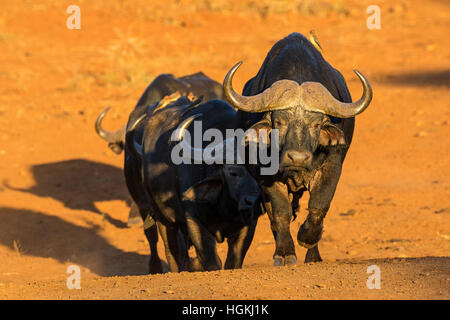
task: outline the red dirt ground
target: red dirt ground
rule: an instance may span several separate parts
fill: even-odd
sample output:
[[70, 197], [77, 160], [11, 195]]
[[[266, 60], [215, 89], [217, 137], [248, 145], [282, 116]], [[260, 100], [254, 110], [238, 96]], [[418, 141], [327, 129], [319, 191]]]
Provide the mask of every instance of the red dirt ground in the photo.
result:
[[[366, 9], [373, 1], [241, 1], [237, 5], [230, 1], [197, 1], [194, 7], [186, 1], [80, 1], [82, 30], [66, 29], [67, 7], [71, 2], [47, 1], [0, 2], [0, 299], [402, 299], [449, 299], [450, 263], [450, 200], [449, 130], [450, 44], [447, 40], [450, 29], [450, 7], [447, 1], [376, 1], [381, 9], [381, 30], [368, 30]], [[125, 228], [128, 211], [126, 191], [121, 170], [123, 158], [111, 152], [93, 130], [94, 118], [109, 104], [112, 108], [104, 125], [111, 130], [119, 128], [149, 82], [160, 73], [188, 74], [201, 70], [220, 82], [234, 62], [245, 61], [234, 81], [237, 89], [241, 89], [246, 80], [255, 74], [272, 45], [291, 32], [308, 33], [311, 28], [316, 30], [328, 61], [343, 73], [354, 99], [361, 94], [361, 85], [351, 70], [357, 68], [371, 81], [374, 92], [373, 104], [357, 120], [355, 134], [335, 197], [325, 222], [325, 232], [320, 247], [324, 263], [302, 264], [306, 249], [297, 246], [298, 266], [272, 268], [274, 245], [267, 217], [262, 217], [242, 270], [146, 276], [148, 248], [141, 228]], [[66, 289], [67, 267], [74, 264], [81, 267], [81, 290]], [[381, 269], [381, 290], [369, 290], [366, 285], [367, 267], [374, 264]], [[291, 230], [294, 236], [305, 217], [306, 197]], [[219, 245], [219, 253], [224, 257], [227, 246]], [[160, 254], [165, 254], [160, 240]]]

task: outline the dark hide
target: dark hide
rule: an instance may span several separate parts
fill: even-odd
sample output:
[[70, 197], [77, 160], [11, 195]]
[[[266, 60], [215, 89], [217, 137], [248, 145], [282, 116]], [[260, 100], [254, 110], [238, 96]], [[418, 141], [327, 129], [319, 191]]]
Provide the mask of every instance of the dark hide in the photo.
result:
[[[175, 143], [170, 141], [171, 134], [184, 119], [196, 114], [201, 114], [203, 131], [209, 128], [218, 128], [224, 135], [227, 128], [236, 128], [236, 111], [224, 101], [212, 100], [188, 111], [189, 101], [185, 97], [150, 115], [138, 125], [142, 137], [127, 133], [127, 147], [135, 139], [142, 144], [142, 163], [131, 162], [127, 160], [131, 157], [128, 152], [125, 162], [125, 176], [130, 193], [135, 200], [144, 218], [151, 214], [156, 222], [161, 236], [165, 244], [167, 260], [171, 271], [196, 270], [215, 270], [221, 268], [221, 262], [216, 251], [216, 241], [222, 242], [226, 237], [229, 247], [225, 268], [241, 268], [247, 250], [253, 237], [257, 219], [261, 212], [258, 185], [243, 165], [174, 164], [171, 158], [171, 153]], [[190, 261], [186, 250], [191, 244], [196, 248], [197, 258]], [[243, 199], [249, 201], [250, 205], [244, 209], [241, 205]], [[193, 138], [193, 128], [187, 129]]]
[[[266, 208], [271, 222], [271, 226], [276, 242], [274, 257], [275, 265], [288, 265], [296, 263], [294, 244], [289, 229], [290, 222], [295, 215], [293, 211], [298, 209], [298, 201], [304, 191], [308, 191], [310, 195], [308, 207], [309, 214], [299, 231], [297, 236], [299, 244], [308, 248], [305, 262], [321, 261], [317, 244], [322, 236], [323, 220], [330, 206], [340, 175], [344, 159], [352, 139], [354, 127], [354, 118], [340, 119], [298, 108], [259, 113], [249, 113], [238, 110], [239, 126], [245, 129], [252, 127], [256, 129], [264, 128], [270, 130], [276, 128], [280, 130], [280, 169], [275, 176], [259, 176], [257, 168], [251, 166], [251, 172], [257, 179], [262, 189]], [[278, 80], [287, 79], [296, 81], [300, 84], [306, 81], [321, 82], [335, 98], [343, 102], [351, 102], [351, 97], [341, 73], [333, 68], [304, 36], [297, 33], [293, 33], [275, 44], [266, 57], [257, 75], [247, 82], [242, 95], [252, 96], [262, 92]]]

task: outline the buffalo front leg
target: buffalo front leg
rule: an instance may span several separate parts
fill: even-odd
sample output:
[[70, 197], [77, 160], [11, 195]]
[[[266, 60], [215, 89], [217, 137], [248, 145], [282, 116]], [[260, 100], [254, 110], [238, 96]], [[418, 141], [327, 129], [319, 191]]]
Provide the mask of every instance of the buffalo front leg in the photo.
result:
[[178, 227], [174, 226], [168, 226], [158, 221], [157, 223], [157, 227], [162, 238], [165, 246], [165, 251], [168, 264], [171, 272], [176, 272], [187, 271], [188, 261], [188, 255], [186, 247], [181, 247], [179, 242], [180, 240], [178, 234]]
[[310, 184], [310, 197], [308, 205], [308, 215], [305, 221], [300, 228], [297, 236], [298, 244], [308, 249], [305, 260], [305, 263], [312, 262], [318, 262], [322, 261], [318, 248], [318, 243], [322, 237], [323, 229], [323, 222], [329, 208], [338, 183], [341, 171], [341, 165], [336, 164], [340, 160], [335, 158], [334, 161], [325, 162], [323, 166], [316, 172]]
[[300, 228], [297, 237], [299, 245], [300, 245], [308, 249], [306, 254], [305, 263], [312, 262], [318, 262], [322, 261], [319, 252], [318, 247], [318, 243], [322, 237], [323, 229], [323, 221], [328, 209], [318, 209], [308, 208], [309, 213], [305, 221]]
[[271, 186], [262, 188], [267, 196], [267, 200], [266, 207], [271, 224], [271, 228], [275, 238], [276, 246], [275, 252], [273, 257], [275, 266], [291, 265], [295, 265], [297, 260], [296, 256], [294, 243], [290, 233], [290, 224], [292, 217], [292, 207], [289, 198], [287, 186], [285, 184], [278, 182], [274, 182]]
[[187, 215], [186, 222], [188, 231], [190, 239], [195, 248], [197, 255], [198, 260], [203, 270], [209, 271], [216, 270], [220, 270], [222, 267], [222, 263], [217, 253], [216, 244], [215, 238], [213, 236], [197, 219], [189, 215]]
[[249, 248], [253, 238], [256, 226], [257, 219], [249, 225], [244, 226], [237, 235], [228, 239], [228, 251], [226, 260], [224, 269], [232, 269], [241, 268], [246, 254]]
[[319, 252], [318, 245], [318, 244], [312, 248], [308, 249], [305, 258], [305, 263], [315, 262], [319, 262], [323, 260], [322, 259]]
[[158, 232], [156, 223], [154, 219], [148, 214], [145, 219], [144, 224], [144, 232], [149, 244], [150, 250], [149, 273], [151, 274], [162, 273], [162, 263], [159, 257], [157, 249], [158, 236]]

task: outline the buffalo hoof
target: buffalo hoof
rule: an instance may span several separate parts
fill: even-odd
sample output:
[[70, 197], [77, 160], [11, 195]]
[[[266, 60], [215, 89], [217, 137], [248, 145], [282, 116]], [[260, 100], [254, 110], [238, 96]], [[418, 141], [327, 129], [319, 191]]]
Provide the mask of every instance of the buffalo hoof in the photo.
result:
[[190, 258], [189, 261], [189, 267], [188, 267], [190, 272], [204, 271], [203, 270], [203, 268], [198, 258], [196, 257], [194, 258]]
[[137, 227], [142, 225], [143, 223], [143, 221], [141, 217], [131, 217], [133, 218], [129, 218], [127, 222], [127, 227]]
[[202, 266], [204, 271], [214, 271], [221, 270], [222, 268], [222, 263], [219, 257], [216, 257], [216, 259], [211, 259], [208, 261], [202, 261], [200, 258], [199, 260], [199, 264], [200, 262]]
[[274, 256], [274, 266], [284, 266], [284, 261], [285, 261], [284, 257], [278, 256]]
[[220, 265], [216, 265], [216, 264], [214, 265], [208, 265], [203, 268], [204, 271], [217, 271], [222, 269], [222, 266]]
[[151, 261], [149, 265], [149, 274], [154, 274], [163, 273], [163, 270], [161, 260], [156, 260], [158, 261]]
[[320, 240], [322, 236], [323, 229], [322, 225], [315, 227], [317, 226], [312, 226], [307, 222], [305, 222], [301, 227], [298, 232], [297, 237], [298, 243], [299, 245], [309, 249], [315, 247]]
[[321, 262], [322, 260], [318, 249], [318, 245], [316, 245], [316, 246], [310, 249], [308, 249], [305, 258], [305, 263], [312, 263]]
[[297, 261], [297, 259], [295, 255], [290, 255], [285, 257], [285, 265], [287, 266], [291, 266], [296, 265]]
[[276, 255], [275, 257], [274, 255], [274, 266], [291, 266], [296, 265], [297, 259], [295, 255], [289, 255], [284, 257]]

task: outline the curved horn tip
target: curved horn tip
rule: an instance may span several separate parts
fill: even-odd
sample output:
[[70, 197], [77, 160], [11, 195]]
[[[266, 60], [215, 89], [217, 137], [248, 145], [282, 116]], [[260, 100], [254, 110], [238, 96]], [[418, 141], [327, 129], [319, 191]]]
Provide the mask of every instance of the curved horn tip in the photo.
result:
[[356, 69], [353, 70], [358, 77], [361, 81], [363, 84], [365, 88], [366, 86], [369, 92], [370, 98], [372, 95], [372, 88], [370, 83], [368, 79], [360, 72]]
[[185, 124], [188, 125], [189, 125], [197, 118], [203, 116], [203, 114], [201, 113], [197, 114], [191, 116], [185, 120]]
[[138, 125], [147, 115], [145, 112], [144, 114], [139, 117], [130, 127], [126, 132], [125, 139], [125, 145], [128, 150], [134, 158], [138, 159], [142, 159], [142, 146], [137, 143], [134, 139], [134, 131]]
[[108, 113], [111, 108], [109, 105], [108, 107], [106, 107], [104, 111], [101, 112], [97, 119], [101, 120], [101, 118], [102, 120], [107, 113]]
[[369, 81], [361, 72], [356, 69], [353, 70], [358, 77], [362, 82], [368, 84], [366, 85], [370, 86], [370, 82]]
[[361, 107], [360, 109], [355, 115], [362, 113], [369, 105], [373, 97], [373, 93], [371, 85], [369, 81], [362, 73], [355, 69], [353, 70], [358, 77], [362, 83], [364, 91], [363, 90], [363, 95], [360, 99], [361, 103]]
[[359, 71], [357, 69], [353, 69], [354, 73], [360, 78], [363, 78], [367, 80], [363, 74]]
[[104, 117], [111, 108], [109, 105], [105, 110], [100, 113], [97, 118], [94, 125], [96, 131], [98, 135], [109, 142], [109, 133], [103, 129], [101, 125]]
[[132, 131], [136, 129], [136, 128], [140, 123], [147, 115], [146, 113], [142, 115], [131, 125], [131, 126], [128, 130], [128, 131]]
[[236, 107], [240, 104], [239, 101], [239, 95], [233, 90], [232, 85], [232, 80], [237, 69], [241, 66], [243, 62], [241, 60], [237, 63], [229, 70], [224, 78], [223, 83], [223, 89], [224, 95], [226, 99], [230, 103], [235, 107]]
[[[232, 77], [236, 71], [243, 63], [242, 59], [241, 61], [240, 61], [233, 66], [229, 71], [227, 75], [228, 76], [232, 76], [229, 78], [233, 78]], [[226, 78], [228, 78], [227, 76]]]
[[243, 64], [243, 60], [241, 60], [237, 62], [233, 67], [233, 69], [242, 65]]
[[109, 110], [110, 110], [111, 107], [109, 106], [107, 107], [101, 112], [97, 118], [96, 122], [101, 121]]
[[198, 114], [196, 114], [189, 117], [180, 123], [176, 130], [178, 130], [176, 135], [173, 140], [174, 141], [181, 141], [183, 138], [186, 130], [195, 119], [204, 115], [201, 113]]
[[234, 65], [232, 69], [235, 71], [236, 70], [243, 64], [243, 61], [242, 60], [240, 61]]

